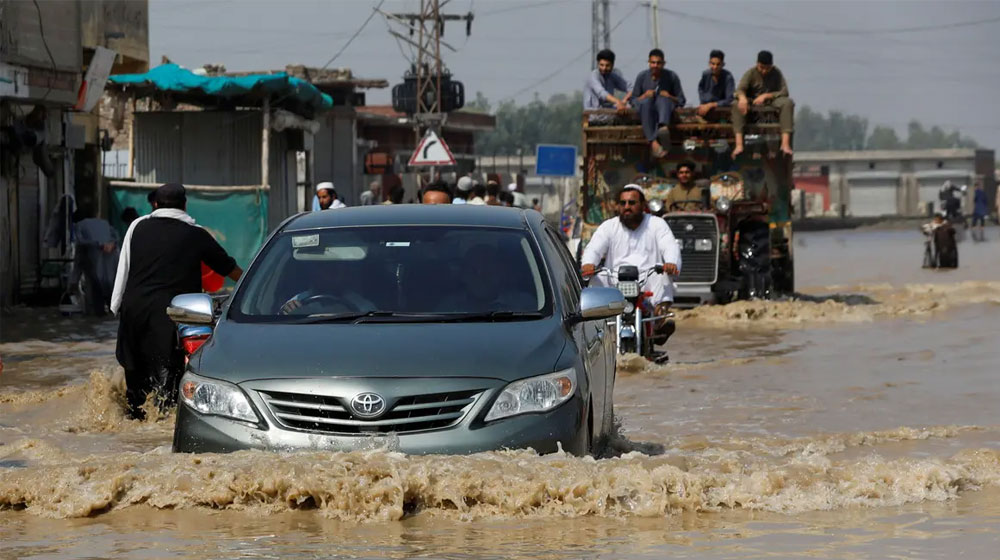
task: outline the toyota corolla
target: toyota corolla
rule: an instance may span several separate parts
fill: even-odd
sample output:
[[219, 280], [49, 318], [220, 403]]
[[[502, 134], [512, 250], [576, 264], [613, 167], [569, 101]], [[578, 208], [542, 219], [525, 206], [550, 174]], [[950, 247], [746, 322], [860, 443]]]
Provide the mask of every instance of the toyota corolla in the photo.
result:
[[558, 234], [535, 211], [492, 207], [398, 205], [352, 208], [298, 215], [286, 221], [271, 235], [224, 306], [214, 314], [211, 299], [202, 293], [177, 296], [168, 311], [177, 322], [214, 324], [214, 334], [192, 355], [181, 383], [173, 449], [183, 452], [222, 452], [243, 449], [315, 449], [354, 450], [382, 444], [407, 453], [467, 453], [508, 448], [531, 448], [543, 454], [560, 448], [579, 455], [595, 451], [613, 430], [614, 341], [605, 322], [621, 312], [626, 302], [615, 288], [581, 288], [577, 266]]

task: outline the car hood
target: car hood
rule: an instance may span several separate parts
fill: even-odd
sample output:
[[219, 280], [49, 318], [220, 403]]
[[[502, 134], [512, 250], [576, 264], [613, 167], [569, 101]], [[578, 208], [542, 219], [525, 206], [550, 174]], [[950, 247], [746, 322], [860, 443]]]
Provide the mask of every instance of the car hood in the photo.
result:
[[483, 377], [509, 381], [553, 371], [570, 335], [557, 318], [527, 321], [482, 323], [424, 323], [308, 324], [304, 325], [222, 322], [193, 362], [191, 367], [199, 374], [238, 383], [251, 380], [311, 377]]

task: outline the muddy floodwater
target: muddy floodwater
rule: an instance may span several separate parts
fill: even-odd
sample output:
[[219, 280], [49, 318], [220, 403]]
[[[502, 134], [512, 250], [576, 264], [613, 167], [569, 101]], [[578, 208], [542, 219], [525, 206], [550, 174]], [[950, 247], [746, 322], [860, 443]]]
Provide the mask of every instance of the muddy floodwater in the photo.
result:
[[680, 312], [678, 333], [670, 342], [671, 364], [656, 367], [633, 355], [620, 358], [615, 400], [619, 429], [605, 456], [594, 459], [510, 451], [464, 456], [408, 456], [386, 449], [347, 453], [323, 452], [183, 455], [170, 453], [173, 418], [137, 422], [124, 419], [122, 377], [114, 358], [115, 323], [62, 317], [52, 311], [16, 309], [4, 315], [0, 385], [0, 558], [626, 558], [999, 558], [1000, 542], [1000, 231], [992, 228], [985, 243], [962, 242], [960, 270], [921, 270], [922, 238], [916, 231], [853, 231], [798, 234], [795, 241], [796, 281], [802, 295], [793, 301], [745, 302]]

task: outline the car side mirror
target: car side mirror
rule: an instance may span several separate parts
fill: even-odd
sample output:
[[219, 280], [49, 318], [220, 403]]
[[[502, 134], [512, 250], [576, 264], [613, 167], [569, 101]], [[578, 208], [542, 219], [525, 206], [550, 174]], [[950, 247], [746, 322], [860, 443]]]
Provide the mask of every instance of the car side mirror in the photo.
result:
[[210, 324], [214, 323], [215, 317], [213, 311], [213, 301], [210, 295], [202, 293], [192, 293], [188, 294], [182, 294], [174, 297], [167, 309], [167, 314], [175, 323], [194, 324]]
[[580, 301], [580, 311], [573, 316], [574, 322], [602, 319], [618, 316], [624, 311], [626, 301], [619, 289], [606, 287], [589, 287], [582, 290]]

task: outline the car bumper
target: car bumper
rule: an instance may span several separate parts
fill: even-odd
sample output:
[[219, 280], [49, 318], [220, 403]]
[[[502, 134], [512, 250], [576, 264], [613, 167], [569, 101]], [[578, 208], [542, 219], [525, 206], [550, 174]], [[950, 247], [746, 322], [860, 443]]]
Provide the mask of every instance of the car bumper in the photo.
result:
[[586, 424], [582, 400], [577, 396], [548, 413], [522, 415], [484, 424], [479, 419], [485, 414], [483, 407], [494, 399], [484, 399], [458, 424], [443, 429], [397, 434], [337, 434], [292, 430], [280, 425], [267, 413], [258, 409], [267, 419], [258, 426], [217, 416], [204, 415], [180, 403], [175, 428], [173, 450], [179, 452], [228, 452], [250, 449], [284, 451], [303, 450], [351, 451], [383, 448], [410, 454], [466, 454], [493, 450], [530, 448], [539, 453], [553, 453], [561, 447], [564, 451], [579, 455], [587, 453]]
[[712, 289], [712, 284], [706, 283], [675, 283], [674, 292], [674, 306], [679, 308], [688, 307], [693, 307], [714, 301], [715, 295]]

